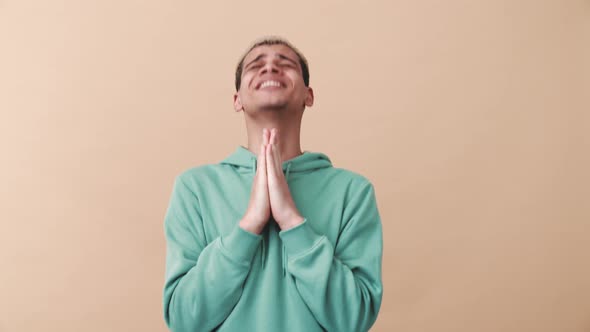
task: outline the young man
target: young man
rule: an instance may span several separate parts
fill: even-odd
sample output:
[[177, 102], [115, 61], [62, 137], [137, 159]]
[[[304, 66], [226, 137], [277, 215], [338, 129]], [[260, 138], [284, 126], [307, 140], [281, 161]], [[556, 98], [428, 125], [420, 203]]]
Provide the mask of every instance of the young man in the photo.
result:
[[165, 322], [172, 331], [299, 331], [303, 332], [324, 331], [367, 331], [376, 320], [382, 300], [382, 225], [376, 202], [374, 187], [368, 179], [357, 173], [333, 166], [328, 156], [322, 153], [300, 150], [300, 127], [304, 109], [313, 105], [314, 95], [309, 83], [309, 72], [306, 58], [285, 39], [267, 38], [253, 44], [239, 62], [236, 72], [235, 110], [244, 114], [248, 137], [248, 147], [240, 146], [220, 162], [191, 168], [176, 177], [164, 223], [167, 250], [163, 306]]

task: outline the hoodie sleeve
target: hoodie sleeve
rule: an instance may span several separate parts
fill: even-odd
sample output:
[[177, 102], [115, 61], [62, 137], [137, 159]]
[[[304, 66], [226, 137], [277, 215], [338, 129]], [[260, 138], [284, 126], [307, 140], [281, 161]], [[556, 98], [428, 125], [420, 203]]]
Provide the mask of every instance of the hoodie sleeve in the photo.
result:
[[238, 301], [241, 295], [244, 281], [250, 269], [251, 262], [262, 236], [243, 230], [237, 223], [230, 233], [216, 238], [207, 244], [205, 238], [198, 198], [186, 185], [179, 175], [175, 180], [173, 190], [165, 217], [164, 226], [166, 241], [166, 262], [165, 281], [163, 293], [163, 306], [165, 322], [171, 331], [211, 331], [224, 321]]
[[316, 233], [306, 218], [301, 224], [279, 233], [282, 239], [288, 254], [288, 270], [294, 279], [298, 292], [321, 326], [328, 331], [368, 331], [375, 321], [380, 308], [382, 297], [381, 267], [382, 261], [382, 225], [377, 207], [373, 185], [368, 181], [353, 193], [343, 212], [343, 224], [336, 244], [331, 243], [326, 236]]

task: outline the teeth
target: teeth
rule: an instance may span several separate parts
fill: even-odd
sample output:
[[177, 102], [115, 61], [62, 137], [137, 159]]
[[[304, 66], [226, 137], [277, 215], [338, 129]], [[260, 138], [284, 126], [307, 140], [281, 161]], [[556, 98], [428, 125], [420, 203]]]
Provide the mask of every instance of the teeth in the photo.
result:
[[260, 86], [260, 88], [264, 88], [270, 86], [274, 86], [279, 87], [281, 86], [280, 82], [274, 81], [270, 80], [272, 81], [267, 81], [263, 82]]

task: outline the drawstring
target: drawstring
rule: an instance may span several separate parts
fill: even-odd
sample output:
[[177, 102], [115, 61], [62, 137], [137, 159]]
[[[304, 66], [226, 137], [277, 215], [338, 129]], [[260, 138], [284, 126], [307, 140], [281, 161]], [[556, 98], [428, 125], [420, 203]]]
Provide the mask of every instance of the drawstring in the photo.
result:
[[287, 165], [286, 176], [286, 181], [288, 182], [291, 165], [291, 163], [290, 161]]
[[282, 267], [283, 277], [286, 276], [286, 253], [284, 245], [282, 245]]
[[261, 260], [261, 264], [263, 268], [265, 265], [265, 245], [264, 236], [262, 239], [262, 247]]
[[[283, 243], [281, 248], [282, 254], [282, 267], [283, 277], [286, 276], [286, 271], [287, 257], [285, 247]], [[286, 181], [288, 182], [290, 171], [290, 169], [292, 164], [290, 161], [287, 165], [286, 174]]]
[[[282, 255], [282, 269], [283, 277], [286, 276], [286, 275], [287, 256], [284, 244], [283, 243], [281, 247]], [[290, 161], [287, 165], [286, 174], [286, 181], [288, 182], [292, 163]]]

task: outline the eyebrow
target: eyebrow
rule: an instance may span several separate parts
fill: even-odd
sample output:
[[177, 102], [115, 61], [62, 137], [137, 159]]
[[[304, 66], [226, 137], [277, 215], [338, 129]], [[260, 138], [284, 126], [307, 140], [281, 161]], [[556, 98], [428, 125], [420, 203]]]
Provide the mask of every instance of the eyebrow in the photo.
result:
[[[263, 53], [259, 55], [254, 59], [244, 66], [244, 70], [245, 69], [250, 65], [255, 62], [258, 61], [268, 55], [265, 53]], [[297, 65], [297, 62], [290, 58], [282, 54], [278, 53], [277, 52], [277, 57], [281, 58], [282, 59], [287, 60], [291, 62], [296, 65]]]

